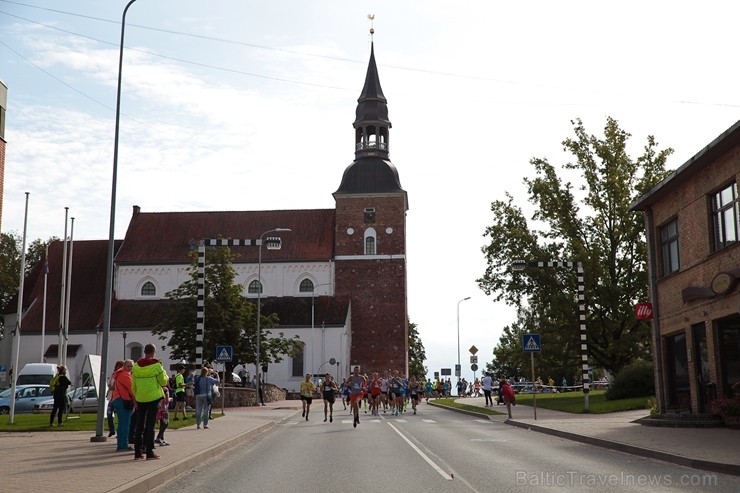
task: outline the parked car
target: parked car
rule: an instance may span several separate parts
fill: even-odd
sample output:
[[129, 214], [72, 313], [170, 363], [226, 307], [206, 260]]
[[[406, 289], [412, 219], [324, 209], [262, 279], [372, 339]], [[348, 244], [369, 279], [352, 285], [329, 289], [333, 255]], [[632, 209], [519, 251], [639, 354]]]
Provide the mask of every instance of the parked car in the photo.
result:
[[[54, 401], [53, 397], [45, 400], [42, 400], [34, 404], [33, 411], [34, 414], [47, 413], [51, 413], [53, 407]], [[76, 389], [72, 389], [67, 392], [67, 409], [71, 409], [71, 403]]]
[[[80, 387], [67, 393], [68, 403], [68, 413], [96, 413], [98, 409], [97, 390], [93, 387]], [[36, 414], [45, 413], [50, 413], [53, 407], [53, 398], [36, 403], [32, 412]], [[107, 400], [106, 407], [107, 409]]]
[[[16, 388], [15, 413], [32, 413], [35, 404], [49, 399], [52, 395], [49, 385], [18, 385]], [[9, 414], [12, 395], [12, 387], [0, 393], [0, 414]]]

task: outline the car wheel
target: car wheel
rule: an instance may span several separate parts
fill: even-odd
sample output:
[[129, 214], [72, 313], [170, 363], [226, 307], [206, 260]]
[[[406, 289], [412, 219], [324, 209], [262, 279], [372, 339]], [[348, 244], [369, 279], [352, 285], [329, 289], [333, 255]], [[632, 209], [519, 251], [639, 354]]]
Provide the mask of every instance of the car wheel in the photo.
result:
[[10, 410], [9, 407], [3, 406], [4, 407], [0, 407], [0, 415], [4, 415], [9, 414]]

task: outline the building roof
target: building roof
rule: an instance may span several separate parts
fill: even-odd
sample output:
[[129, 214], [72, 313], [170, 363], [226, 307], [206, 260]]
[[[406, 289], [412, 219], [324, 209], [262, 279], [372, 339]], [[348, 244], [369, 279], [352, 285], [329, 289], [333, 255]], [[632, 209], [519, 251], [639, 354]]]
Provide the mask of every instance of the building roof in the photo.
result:
[[[283, 238], [281, 250], [262, 249], [263, 262], [328, 260], [333, 258], [335, 213], [334, 209], [260, 211], [177, 212], [142, 213], [137, 205], [134, 210], [124, 242], [116, 257], [116, 264], [179, 263], [191, 263], [187, 253], [196, 247], [201, 239], [221, 238], [234, 239], [257, 239], [266, 231], [276, 228], [288, 228], [293, 231], [269, 234], [265, 236], [279, 236]], [[231, 247], [238, 256], [234, 263], [257, 262], [260, 249], [252, 247]]]
[[740, 121], [738, 121], [709, 144], [634, 202], [631, 206], [631, 210], [645, 210], [668, 195], [680, 185], [689, 181], [709, 164], [715, 161], [722, 155], [740, 144]]
[[[70, 307], [69, 330], [94, 330], [102, 321], [102, 315], [105, 296], [105, 280], [108, 246], [108, 240], [91, 240], [89, 241], [74, 241], [72, 245], [73, 256], [71, 264]], [[46, 295], [46, 332], [58, 330], [60, 325], [63, 241], [50, 242], [48, 252], [48, 272]], [[25, 279], [23, 305], [25, 312], [22, 321], [22, 332], [31, 332], [40, 333], [43, 319], [44, 291], [44, 273], [45, 259], [42, 259], [31, 271]], [[17, 295], [3, 309], [4, 314], [16, 313], [17, 308]], [[114, 246], [118, 248], [122, 242], [117, 239]]]

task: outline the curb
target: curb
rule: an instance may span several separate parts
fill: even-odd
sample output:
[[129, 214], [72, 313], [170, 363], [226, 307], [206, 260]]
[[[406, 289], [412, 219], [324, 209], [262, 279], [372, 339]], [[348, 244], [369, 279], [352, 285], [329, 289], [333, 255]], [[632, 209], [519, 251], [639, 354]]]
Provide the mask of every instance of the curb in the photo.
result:
[[204, 449], [195, 454], [177, 461], [149, 474], [135, 479], [125, 485], [112, 489], [108, 493], [145, 493], [172, 480], [185, 473], [201, 465], [206, 461], [240, 444], [245, 442], [249, 439], [274, 427], [276, 423], [268, 422], [253, 429], [246, 431], [220, 443]]
[[736, 476], [740, 476], [740, 465], [715, 462], [691, 458], [613, 441], [596, 438], [521, 422], [508, 419], [505, 424], [578, 442], [610, 449], [644, 457], [651, 458], [675, 464], [708, 471]]
[[491, 415], [469, 410], [457, 408], [435, 403], [430, 401], [425, 404], [442, 409], [450, 410], [456, 412], [468, 415], [485, 419], [494, 420], [495, 417], [499, 416], [503, 416], [503, 414]]

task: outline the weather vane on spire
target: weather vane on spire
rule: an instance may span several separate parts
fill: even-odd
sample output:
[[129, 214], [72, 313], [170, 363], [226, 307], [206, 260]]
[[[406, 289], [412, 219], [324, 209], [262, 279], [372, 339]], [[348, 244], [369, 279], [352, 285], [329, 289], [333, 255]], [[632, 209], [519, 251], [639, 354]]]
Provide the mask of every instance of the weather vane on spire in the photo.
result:
[[370, 30], [371, 38], [373, 37], [374, 33], [374, 23], [375, 15], [373, 14], [368, 14], [367, 17], [369, 20], [371, 25]]

